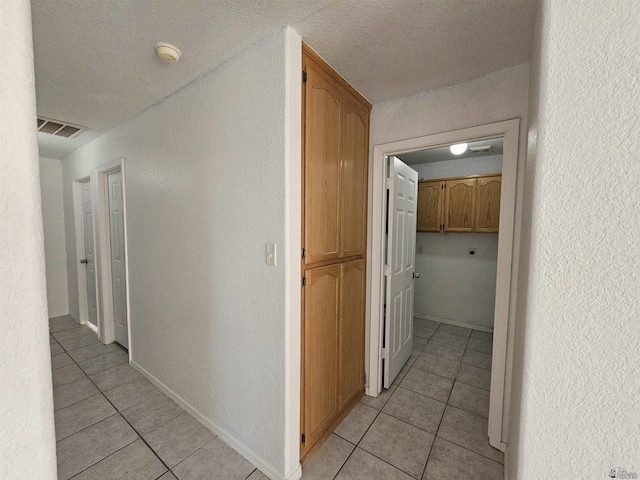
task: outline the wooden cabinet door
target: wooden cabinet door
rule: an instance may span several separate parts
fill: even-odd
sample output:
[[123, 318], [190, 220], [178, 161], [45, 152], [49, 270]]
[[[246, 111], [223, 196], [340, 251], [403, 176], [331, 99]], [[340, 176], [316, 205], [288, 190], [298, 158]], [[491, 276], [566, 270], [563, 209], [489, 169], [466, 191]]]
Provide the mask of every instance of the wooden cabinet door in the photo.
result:
[[342, 88], [332, 78], [313, 62], [307, 59], [306, 64], [307, 79], [305, 90], [304, 146], [305, 152], [304, 175], [304, 246], [306, 250], [305, 264], [309, 264], [338, 258], [340, 249], [339, 226], [340, 192], [339, 184], [340, 172], [340, 145]]
[[353, 401], [355, 397], [364, 391], [364, 342], [365, 330], [364, 326], [365, 316], [365, 284], [366, 280], [365, 267], [365, 260], [362, 259], [341, 264], [340, 277], [340, 328], [339, 351], [339, 406], [341, 410]]
[[417, 225], [417, 231], [422, 232], [440, 232], [442, 221], [441, 217], [442, 203], [442, 181], [436, 181], [432, 182], [426, 181], [419, 181], [418, 188]]
[[340, 264], [305, 271], [306, 284], [304, 291], [304, 321], [303, 344], [304, 352], [303, 361], [304, 365], [303, 388], [304, 397], [303, 428], [306, 437], [305, 446], [312, 447], [335, 420], [338, 414], [338, 360], [340, 279], [341, 269]]
[[475, 232], [499, 232], [500, 197], [501, 195], [501, 176], [494, 176], [492, 177], [485, 177], [477, 179]]
[[454, 232], [474, 232], [475, 207], [475, 197], [476, 179], [460, 179], [445, 182], [444, 229], [445, 231]]
[[366, 247], [367, 199], [368, 195], [368, 145], [369, 123], [369, 110], [352, 95], [343, 89], [342, 135], [341, 150], [341, 239], [340, 254], [341, 258], [358, 255], [364, 255]]

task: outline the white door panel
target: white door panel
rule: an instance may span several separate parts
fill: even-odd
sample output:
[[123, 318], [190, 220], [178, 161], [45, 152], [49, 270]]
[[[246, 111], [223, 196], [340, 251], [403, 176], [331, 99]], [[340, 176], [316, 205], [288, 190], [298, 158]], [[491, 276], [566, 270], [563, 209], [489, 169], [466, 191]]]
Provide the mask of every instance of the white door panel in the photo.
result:
[[84, 233], [85, 257], [86, 274], [87, 292], [88, 322], [97, 327], [97, 302], [96, 279], [93, 224], [92, 209], [91, 182], [87, 181], [82, 184], [83, 227]]
[[389, 197], [388, 213], [389, 235], [387, 258], [391, 260], [391, 267], [387, 281], [385, 332], [385, 349], [384, 388], [389, 387], [412, 353], [413, 301], [413, 275], [415, 268], [416, 217], [418, 173], [395, 157], [391, 157], [390, 162], [389, 177], [392, 181]]
[[113, 303], [113, 311], [115, 327], [115, 338], [117, 342], [128, 349], [127, 303], [126, 292], [126, 265], [124, 241], [124, 207], [122, 191], [122, 173], [118, 171], [108, 175], [110, 236]]

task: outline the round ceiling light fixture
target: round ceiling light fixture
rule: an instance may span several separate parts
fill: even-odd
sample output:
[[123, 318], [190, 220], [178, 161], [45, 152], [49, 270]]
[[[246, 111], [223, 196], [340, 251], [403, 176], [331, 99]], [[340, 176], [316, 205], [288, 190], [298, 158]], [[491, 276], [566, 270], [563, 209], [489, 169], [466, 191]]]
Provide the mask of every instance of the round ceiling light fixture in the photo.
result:
[[455, 144], [450, 146], [450, 150], [452, 154], [456, 155], [460, 155], [466, 151], [469, 144], [465, 143], [461, 143], [459, 144]]
[[155, 44], [155, 49], [158, 55], [164, 62], [171, 63], [177, 62], [181, 56], [181, 50], [177, 47], [171, 44], [164, 42], [159, 42]]

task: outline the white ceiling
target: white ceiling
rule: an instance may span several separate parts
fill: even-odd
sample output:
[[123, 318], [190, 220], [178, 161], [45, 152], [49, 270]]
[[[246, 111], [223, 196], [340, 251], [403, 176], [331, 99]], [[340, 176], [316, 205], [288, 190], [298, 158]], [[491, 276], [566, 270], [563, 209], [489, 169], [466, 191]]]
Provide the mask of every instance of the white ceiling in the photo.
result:
[[[401, 160], [408, 165], [415, 165], [470, 158], [476, 158], [486, 156], [503, 155], [503, 137], [498, 138], [473, 142], [469, 142], [467, 150], [463, 154], [455, 155], [451, 153], [449, 146], [440, 147], [395, 155]], [[491, 146], [489, 151], [481, 153], [473, 153], [470, 149], [470, 147]]]
[[[314, 49], [373, 103], [465, 80], [529, 61], [533, 24], [533, 0], [217, 0], [132, 0], [126, 1], [84, 0], [80, 2], [53, 0], [32, 0], [38, 115], [89, 127], [87, 131], [72, 140], [38, 133], [41, 155], [60, 158], [156, 103], [227, 60], [249, 45], [283, 25], [292, 25]], [[155, 56], [154, 45], [157, 41], [172, 42], [183, 50], [183, 56], [177, 64], [167, 65]]]

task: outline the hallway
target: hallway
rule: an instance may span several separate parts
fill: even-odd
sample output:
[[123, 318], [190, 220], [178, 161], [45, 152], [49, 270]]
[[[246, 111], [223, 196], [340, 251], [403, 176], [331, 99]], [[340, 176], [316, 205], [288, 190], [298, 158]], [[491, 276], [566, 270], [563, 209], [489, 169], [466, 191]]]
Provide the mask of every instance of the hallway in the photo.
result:
[[308, 463], [304, 471], [303, 480], [349, 479], [452, 480], [467, 478], [487, 480], [503, 480], [503, 453], [489, 445], [487, 437], [492, 339], [492, 334], [416, 318], [414, 322], [413, 354], [390, 388], [375, 398], [365, 396]]
[[129, 365], [127, 352], [117, 344], [103, 345], [88, 326], [80, 326], [70, 316], [50, 318], [50, 335], [58, 468], [58, 480], [102, 480], [131, 479], [142, 480], [243, 479], [258, 480], [267, 478], [249, 462], [225, 444]]

